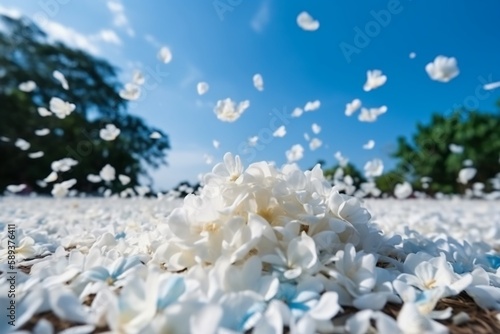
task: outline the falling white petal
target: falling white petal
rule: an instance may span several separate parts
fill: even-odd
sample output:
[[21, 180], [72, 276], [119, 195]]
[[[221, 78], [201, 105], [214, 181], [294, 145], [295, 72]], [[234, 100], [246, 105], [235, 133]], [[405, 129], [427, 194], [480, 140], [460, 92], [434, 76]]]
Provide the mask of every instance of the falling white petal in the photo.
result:
[[105, 140], [106, 141], [112, 141], [116, 139], [119, 135], [121, 131], [113, 124], [108, 124], [104, 127], [106, 128], [101, 129], [99, 133], [101, 139]]
[[367, 143], [363, 145], [363, 149], [369, 150], [373, 149], [375, 145], [375, 141], [370, 139]]
[[286, 129], [284, 125], [282, 125], [273, 132], [273, 136], [275, 137], [279, 137], [280, 138], [285, 136], [286, 134]]
[[158, 58], [164, 63], [170, 63], [172, 59], [172, 54], [169, 48], [165, 46], [164, 46], [159, 50], [158, 54]]
[[314, 100], [316, 101], [311, 101], [307, 102], [305, 106], [304, 107], [304, 111], [307, 112], [314, 111], [320, 108], [321, 104], [319, 100]]
[[264, 89], [264, 84], [263, 80], [262, 75], [257, 73], [253, 77], [253, 84], [255, 88], [259, 91], [263, 91]]
[[26, 185], [24, 184], [21, 184], [17, 185], [9, 185], [7, 186], [7, 190], [12, 193], [16, 193], [20, 192], [26, 188]]
[[383, 75], [381, 70], [368, 70], [367, 73], [367, 80], [363, 87], [363, 90], [367, 92], [377, 88], [385, 84], [387, 80], [387, 76]]
[[309, 143], [310, 150], [313, 151], [317, 149], [322, 146], [322, 141], [318, 138], [313, 138]]
[[411, 184], [407, 182], [403, 182], [405, 183], [400, 183], [396, 184], [394, 191], [394, 195], [399, 199], [404, 199], [408, 197], [412, 194], [413, 190]]
[[56, 71], [53, 72], [53, 77], [60, 83], [63, 88], [63, 89], [68, 90], [69, 88], [68, 82], [67, 81], [64, 75], [60, 72], [56, 70]]
[[360, 108], [362, 104], [360, 100], [356, 98], [351, 102], [346, 104], [345, 113], [346, 116], [350, 116]]
[[158, 139], [162, 137], [162, 136], [159, 132], [155, 131], [151, 133], [150, 136], [151, 139]]
[[499, 88], [500, 88], [500, 81], [496, 81], [498, 82], [487, 83], [489, 84], [484, 84], [483, 89], [486, 90], [493, 90]]
[[285, 155], [286, 155], [288, 163], [293, 162], [294, 162], [299, 160], [303, 158], [303, 155], [304, 149], [301, 144], [296, 144], [292, 146], [290, 150], [287, 150]]
[[32, 159], [35, 159], [40, 158], [44, 156], [44, 152], [42, 151], [36, 151], [38, 152], [33, 152], [28, 154], [28, 157]]
[[233, 122], [237, 120], [250, 105], [250, 102], [247, 100], [243, 101], [238, 104], [229, 98], [225, 98], [227, 99], [217, 101], [217, 103], [214, 109], [214, 112], [219, 120], [226, 122]]
[[31, 92], [37, 88], [37, 86], [35, 82], [30, 80], [31, 81], [24, 82], [20, 84], [19, 83], [18, 89], [24, 92]]
[[302, 108], [298, 108], [298, 107], [294, 109], [291, 115], [291, 116], [296, 118], [301, 116], [302, 115], [304, 110]]
[[434, 61], [426, 65], [425, 69], [430, 78], [433, 80], [445, 83], [448, 82], [454, 78], [459, 75], [459, 71], [456, 58], [452, 57], [449, 58], [445, 56], [440, 55], [435, 58]]
[[315, 134], [319, 134], [321, 132], [321, 128], [318, 124], [314, 123], [313, 123], [311, 127], [313, 133]]
[[310, 14], [304, 11], [297, 16], [297, 23], [299, 27], [306, 31], [315, 31], [319, 28], [320, 24], [319, 21], [315, 20]]
[[35, 135], [40, 136], [44, 136], [49, 134], [50, 133], [50, 129], [46, 128], [42, 128], [44, 129], [39, 129], [34, 131]]
[[197, 92], [199, 95], [203, 95], [208, 92], [209, 88], [209, 84], [205, 82], [199, 82], [197, 85]]

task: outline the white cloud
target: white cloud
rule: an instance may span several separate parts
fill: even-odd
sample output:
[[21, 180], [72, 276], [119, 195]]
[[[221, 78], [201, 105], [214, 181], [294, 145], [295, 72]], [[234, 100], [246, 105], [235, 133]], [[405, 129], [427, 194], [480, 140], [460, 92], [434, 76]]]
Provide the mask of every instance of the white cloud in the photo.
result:
[[97, 37], [104, 42], [117, 45], [121, 45], [122, 43], [121, 39], [118, 36], [113, 30], [109, 29], [103, 29], [98, 33]]
[[11, 18], [16, 19], [20, 18], [22, 15], [21, 11], [19, 9], [11, 7], [4, 7], [0, 5], [0, 14], [3, 15], [7, 16]]
[[250, 23], [251, 27], [255, 32], [259, 33], [263, 32], [264, 29], [269, 22], [270, 20], [270, 12], [269, 5], [268, 1], [263, 1], [255, 15], [253, 17]]
[[95, 55], [100, 53], [100, 50], [92, 40], [92, 37], [83, 34], [71, 28], [54, 21], [47, 19], [43, 19], [34, 18], [36, 24], [39, 25], [42, 30], [46, 32], [50, 39], [59, 41], [69, 46], [84, 50], [90, 53]]
[[113, 24], [117, 27], [123, 28], [130, 36], [134, 36], [135, 33], [129, 22], [128, 18], [125, 13], [125, 8], [123, 4], [122, 4], [120, 0], [110, 0], [107, 2], [107, 6], [113, 16]]

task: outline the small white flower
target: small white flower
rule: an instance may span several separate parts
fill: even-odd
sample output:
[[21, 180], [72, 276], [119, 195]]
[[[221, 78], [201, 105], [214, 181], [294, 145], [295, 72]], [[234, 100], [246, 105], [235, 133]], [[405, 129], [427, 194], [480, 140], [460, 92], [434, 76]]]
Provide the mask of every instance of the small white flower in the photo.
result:
[[151, 133], [150, 136], [151, 139], [158, 139], [162, 137], [162, 136], [159, 132], [155, 131]]
[[337, 151], [334, 155], [335, 159], [340, 163], [338, 164], [342, 167], [344, 167], [348, 164], [349, 160], [348, 158], [344, 157], [340, 151]]
[[137, 100], [140, 96], [141, 92], [141, 88], [137, 85], [133, 83], [129, 83], [125, 84], [124, 89], [120, 90], [119, 94], [121, 98], [127, 100], [132, 101]]
[[455, 273], [452, 267], [448, 264], [444, 255], [437, 257], [429, 258], [422, 253], [409, 254], [405, 261], [405, 273], [398, 276], [398, 280], [400, 280], [423, 291], [438, 288], [443, 288], [442, 297], [458, 295], [472, 283], [472, 276], [468, 274], [461, 276]]
[[[23, 237], [15, 248], [16, 258], [15, 257], [16, 263], [26, 259], [33, 258], [38, 254], [38, 247], [35, 243], [34, 239], [30, 237]], [[4, 239], [2, 242], [3, 249], [0, 252], [0, 259], [7, 261], [8, 253], [7, 245], [11, 243]]]
[[64, 197], [69, 193], [69, 189], [77, 182], [76, 179], [69, 179], [71, 180], [64, 181], [60, 183], [54, 184], [51, 193], [54, 197], [59, 198]]
[[135, 186], [134, 188], [137, 193], [139, 197], [143, 197], [148, 193], [150, 192], [150, 188], [147, 186]]
[[499, 88], [500, 88], [500, 81], [496, 81], [498, 82], [494, 82], [486, 84], [483, 85], [483, 89], [486, 90], [493, 90]]
[[361, 112], [358, 117], [358, 120], [362, 122], [374, 122], [377, 120], [378, 116], [386, 112], [387, 112], [387, 108], [385, 105], [378, 108], [369, 108], [371, 109], [363, 108], [362, 107]]
[[473, 167], [468, 167], [461, 169], [459, 172], [458, 178], [458, 182], [462, 183], [463, 184], [467, 184], [470, 180], [474, 178], [477, 172], [477, 169]]
[[26, 185], [24, 184], [21, 184], [17, 185], [8, 185], [6, 189], [10, 192], [12, 193], [16, 193], [20, 192], [26, 188]]
[[25, 140], [20, 138], [18, 139], [17, 139], [14, 145], [20, 149], [24, 151], [28, 150], [31, 146], [31, 144]]
[[286, 134], [286, 129], [284, 125], [283, 125], [279, 127], [273, 132], [273, 136], [275, 137], [279, 137], [280, 138], [285, 136]]
[[35, 135], [40, 136], [44, 136], [50, 133], [50, 129], [46, 128], [42, 128], [44, 129], [39, 129], [34, 131]]
[[259, 91], [263, 91], [264, 89], [264, 85], [262, 75], [257, 73], [253, 77], [253, 84], [255, 88]]
[[63, 88], [63, 89], [68, 90], [69, 88], [68, 82], [67, 81], [64, 75], [60, 72], [56, 70], [56, 71], [53, 72], [53, 77], [60, 83]]
[[301, 108], [298, 107], [294, 109], [291, 115], [291, 116], [295, 118], [300, 117], [303, 113], [304, 110]]
[[24, 92], [31, 92], [37, 88], [37, 86], [35, 82], [31, 80], [30, 81], [24, 82], [18, 85], [20, 86], [18, 86], [19, 90], [20, 90]]
[[382, 175], [384, 168], [383, 162], [379, 159], [374, 159], [372, 160], [367, 162], [364, 167], [365, 175], [368, 178], [377, 177], [381, 175]]
[[310, 150], [313, 151], [317, 149], [322, 146], [322, 141], [318, 138], [313, 138], [309, 143]]
[[459, 74], [459, 70], [457, 66], [457, 60], [453, 57], [449, 58], [445, 56], [440, 55], [435, 58], [434, 61], [426, 65], [425, 69], [431, 79], [437, 81], [444, 82], [444, 83], [448, 82]]
[[47, 117], [52, 115], [52, 112], [43, 107], [39, 107], [38, 109], [37, 107], [37, 110], [40, 116], [43, 117]]
[[399, 199], [404, 199], [408, 197], [412, 194], [413, 190], [411, 185], [410, 183], [405, 181], [405, 182], [401, 184], [401, 183], [396, 184], [394, 190], [394, 195]]
[[294, 162], [302, 159], [303, 157], [304, 148], [299, 144], [295, 144], [288, 150], [285, 153], [288, 162]]
[[271, 263], [276, 269], [283, 271], [284, 278], [288, 279], [294, 279], [304, 275], [308, 276], [316, 273], [319, 268], [319, 263], [317, 255], [316, 246], [314, 240], [303, 231], [300, 236], [292, 239], [288, 245], [286, 255], [277, 249], [277, 254], [264, 255], [262, 258], [263, 262]]
[[250, 102], [247, 100], [240, 102], [238, 105], [233, 101], [229, 98], [224, 99], [226, 100], [219, 100], [215, 106], [214, 111], [218, 119], [225, 122], [233, 122], [237, 120], [250, 105]]
[[257, 144], [259, 137], [257, 136], [253, 136], [249, 138], [248, 137], [248, 142], [249, 146], [255, 146]]
[[464, 149], [464, 147], [459, 145], [457, 145], [453, 143], [452, 142], [449, 146], [449, 149], [452, 153], [459, 154], [463, 153]]
[[383, 75], [381, 70], [368, 70], [367, 73], [367, 80], [363, 87], [363, 90], [367, 92], [377, 88], [385, 84], [387, 80], [387, 76]]
[[142, 72], [138, 70], [135, 70], [133, 74], [132, 81], [134, 84], [139, 85], [143, 85], [145, 82], [145, 78]]
[[115, 170], [111, 165], [107, 164], [100, 170], [99, 175], [100, 176], [102, 180], [109, 182], [114, 180], [115, 178]]
[[28, 157], [32, 159], [35, 159], [40, 158], [44, 156], [44, 152], [42, 151], [36, 151], [38, 152], [33, 152], [28, 154]]
[[62, 99], [56, 97], [52, 97], [50, 101], [50, 108], [51, 112], [55, 114], [58, 118], [63, 119], [68, 116], [75, 110], [76, 106], [73, 104], [62, 100]]
[[320, 108], [321, 104], [322, 103], [318, 100], [314, 100], [316, 101], [311, 101], [307, 102], [305, 106], [304, 107], [304, 111], [307, 112], [314, 111]]
[[119, 174], [118, 177], [118, 178], [121, 183], [121, 184], [125, 186], [126, 185], [131, 181], [130, 177], [126, 176], [128, 175]]
[[105, 140], [106, 141], [111, 141], [115, 140], [118, 136], [120, 133], [122, 131], [113, 124], [108, 124], [104, 127], [106, 128], [101, 129], [99, 133], [101, 139]]
[[43, 181], [48, 183], [56, 181], [58, 177], [57, 173], [54, 171], [52, 171], [47, 177], [43, 179]]
[[197, 85], [197, 92], [199, 95], [203, 95], [207, 93], [209, 89], [209, 84], [205, 82], [199, 82]]
[[77, 165], [78, 163], [79, 162], [71, 158], [63, 158], [63, 159], [55, 161], [51, 163], [51, 169], [56, 172], [65, 172], [69, 171], [72, 167]]
[[308, 13], [304, 11], [297, 16], [297, 23], [300, 28], [306, 31], [315, 31], [319, 28], [320, 24], [319, 21], [313, 19], [313, 17]]
[[360, 100], [356, 98], [357, 99], [355, 99], [349, 103], [346, 104], [345, 113], [346, 116], [350, 116], [360, 108], [362, 104], [361, 100]]
[[314, 134], [319, 134], [321, 132], [321, 128], [318, 124], [314, 123], [313, 123], [311, 127], [312, 130]]
[[373, 149], [375, 145], [375, 141], [370, 139], [367, 143], [363, 145], [363, 149], [369, 150]]
[[165, 46], [164, 46], [159, 50], [158, 55], [159, 60], [166, 64], [171, 62], [172, 58], [172, 54], [169, 48]]
[[88, 174], [87, 176], [87, 180], [92, 183], [98, 183], [102, 181], [101, 177], [98, 175], [92, 174]]

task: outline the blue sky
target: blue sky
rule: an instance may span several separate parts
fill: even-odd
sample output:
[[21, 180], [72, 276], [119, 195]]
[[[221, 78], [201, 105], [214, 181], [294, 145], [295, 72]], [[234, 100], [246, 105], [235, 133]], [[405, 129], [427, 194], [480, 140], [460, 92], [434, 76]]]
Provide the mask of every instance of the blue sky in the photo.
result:
[[[286, 162], [285, 151], [296, 143], [305, 147], [304, 158], [297, 163], [304, 168], [310, 167], [319, 159], [325, 159], [329, 165], [335, 164], [334, 153], [340, 151], [361, 169], [367, 160], [381, 157], [387, 169], [394, 165], [388, 154], [393, 148], [399, 135], [412, 135], [418, 122], [428, 122], [433, 111], [446, 112], [455, 106], [464, 104], [486, 110], [494, 110], [496, 101], [500, 98], [500, 89], [485, 92], [482, 87], [485, 82], [500, 81], [500, 3], [494, 0], [421, 2], [408, 0], [374, 1], [297, 1], [245, 0], [93, 1], [42, 0], [34, 1], [0, 0], [0, 11], [20, 12], [38, 20], [54, 39], [60, 39], [105, 58], [122, 69], [120, 75], [124, 82], [130, 80], [133, 70], [140, 69], [146, 74], [147, 84], [140, 99], [129, 109], [169, 134], [172, 149], [168, 154], [169, 165], [153, 173], [158, 188], [171, 186], [182, 180], [196, 180], [196, 176], [211, 169], [204, 161], [204, 154], [212, 155], [218, 162], [225, 152], [241, 153], [246, 166], [250, 161], [271, 160], [280, 165]], [[271, 124], [282, 125], [271, 121], [277, 111], [289, 114], [296, 108], [315, 100], [321, 100], [321, 107], [298, 118], [286, 119], [287, 135], [282, 138], [273, 138], [253, 157], [237, 149], [249, 137], [264, 133]], [[424, 67], [438, 55], [457, 58], [460, 74], [447, 84], [431, 80]], [[226, 123], [217, 119], [213, 111], [216, 101], [229, 97], [234, 101], [250, 100], [250, 106], [236, 122]], [[372, 123], [359, 122], [355, 113], [351, 118], [344, 115], [345, 104], [358, 97], [366, 107], [388, 106], [388, 111]], [[363, 91], [367, 70], [380, 69], [388, 78], [386, 84], [370, 92]], [[296, 18], [304, 10], [321, 23], [317, 31], [304, 31], [297, 25]], [[161, 46], [169, 46], [174, 58], [167, 65], [158, 61], [157, 52]], [[398, 9], [382, 27], [373, 14], [388, 10], [391, 5]], [[366, 32], [366, 27], [379, 26], [362, 45], [355, 43], [356, 31]], [[310, 151], [303, 132], [323, 140], [323, 146], [314, 151]], [[265, 91], [259, 92], [253, 87], [252, 76], [257, 72], [263, 75]], [[195, 84], [204, 80], [211, 86], [207, 94], [198, 96]], [[359, 48], [348, 60], [340, 46], [348, 44]], [[370, 151], [361, 148], [371, 138], [377, 145]], [[313, 122], [323, 127], [321, 133], [313, 135], [311, 129]], [[109, 2], [121, 4], [113, 11], [108, 7]], [[221, 142], [219, 149], [212, 147], [213, 138]], [[410, 52], [416, 52], [416, 58], [409, 59]]]

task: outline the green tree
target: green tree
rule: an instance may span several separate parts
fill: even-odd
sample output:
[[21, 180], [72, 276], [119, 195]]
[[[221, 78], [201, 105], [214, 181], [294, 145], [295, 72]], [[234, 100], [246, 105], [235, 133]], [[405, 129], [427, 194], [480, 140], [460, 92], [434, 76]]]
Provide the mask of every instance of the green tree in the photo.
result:
[[[149, 126], [142, 119], [127, 113], [127, 102], [119, 96], [121, 85], [117, 77], [118, 69], [104, 60], [96, 58], [86, 52], [70, 48], [63, 44], [51, 42], [43, 31], [27, 18], [15, 19], [0, 15], [0, 104], [0, 136], [9, 138], [10, 142], [0, 141], [0, 190], [9, 184], [24, 183], [37, 190], [43, 190], [35, 182], [49, 175], [51, 162], [68, 156], [80, 162], [72, 170], [60, 176], [60, 180], [75, 177], [78, 182], [73, 188], [82, 191], [96, 191], [102, 184], [89, 183], [85, 177], [90, 173], [98, 173], [103, 166], [108, 163], [116, 169], [116, 174], [127, 174], [131, 179], [129, 186], [139, 185], [139, 176], [148, 176], [146, 167], [156, 168], [166, 163], [166, 150], [170, 148], [167, 135], [160, 130]], [[58, 97], [76, 105], [75, 111], [63, 120], [53, 116], [41, 117], [37, 111], [37, 107], [48, 107], [51, 97]], [[122, 131], [116, 140], [107, 142], [99, 138], [99, 130], [111, 122]], [[19, 84], [31, 80], [37, 83], [37, 89], [28, 93], [21, 92], [18, 88]], [[65, 90], [52, 74], [56, 70], [63, 72], [71, 89]], [[13, 144], [18, 137], [31, 143], [29, 151], [22, 151]], [[35, 151], [42, 151], [46, 154], [41, 159], [31, 160], [26, 154]], [[42, 128], [52, 129], [49, 135], [41, 137], [35, 135], [34, 131]], [[117, 181], [110, 185], [115, 191], [124, 188]], [[153, 139], [149, 136], [155, 130], [163, 136], [159, 139]]]
[[364, 182], [366, 182], [366, 180], [363, 175], [356, 167], [356, 166], [350, 163], [347, 163], [347, 165], [343, 167], [339, 166], [341, 165], [336, 165], [330, 168], [324, 169], [324, 172], [325, 178], [332, 179], [339, 168], [342, 168], [344, 177], [348, 175], [352, 177], [353, 181], [353, 185], [357, 188], [359, 188], [360, 184]]
[[[486, 183], [500, 171], [499, 161], [500, 147], [500, 114], [466, 110], [458, 110], [449, 115], [433, 114], [431, 121], [428, 125], [417, 124], [417, 131], [409, 142], [405, 137], [398, 138], [398, 147], [393, 156], [399, 159], [397, 174], [408, 176], [415, 186], [419, 188], [419, 178], [426, 176], [432, 178], [431, 186], [425, 191], [432, 194], [437, 192], [450, 193], [463, 193], [465, 186], [457, 182], [458, 173], [463, 167], [463, 161], [469, 159], [473, 161], [473, 165], [477, 170], [477, 174], [471, 182], [481, 182]], [[463, 153], [454, 153], [450, 151], [449, 144], [455, 144], [463, 147]]]

